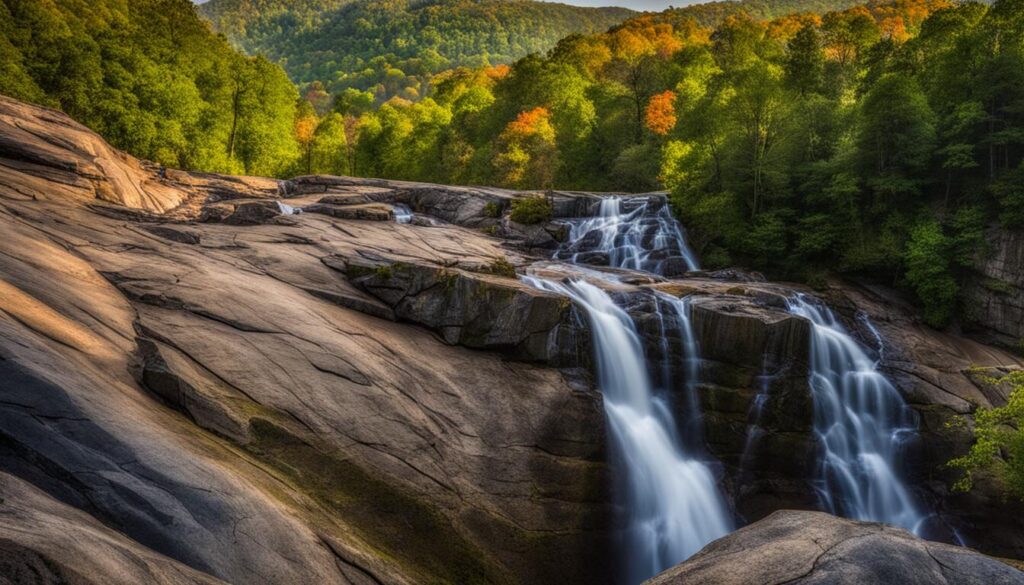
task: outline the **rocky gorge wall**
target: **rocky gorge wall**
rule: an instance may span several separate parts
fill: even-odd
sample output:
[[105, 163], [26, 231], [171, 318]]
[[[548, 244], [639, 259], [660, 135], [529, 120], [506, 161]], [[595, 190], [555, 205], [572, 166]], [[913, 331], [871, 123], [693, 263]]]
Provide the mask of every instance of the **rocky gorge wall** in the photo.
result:
[[1024, 342], [1024, 233], [1009, 231], [996, 227], [986, 233], [986, 248], [976, 261], [974, 277], [967, 281], [964, 293], [966, 300], [963, 320], [968, 330], [987, 342], [1020, 351]]
[[[0, 509], [17, 508], [0, 516], [1, 559], [21, 567], [39, 563], [104, 583], [138, 582], [127, 562], [100, 562], [113, 554], [164, 582], [473, 583], [599, 583], [611, 581], [613, 533], [601, 398], [589, 374], [589, 332], [567, 299], [526, 286], [515, 275], [529, 266], [542, 270], [566, 233], [561, 219], [595, 214], [600, 195], [552, 191], [553, 221], [529, 226], [510, 221], [511, 202], [531, 194], [486, 188], [454, 187], [338, 177], [301, 177], [288, 181], [161, 171], [110, 149], [98, 137], [59, 113], [0, 98], [0, 495]], [[738, 518], [751, 522], [782, 508], [816, 508], [810, 478], [815, 455], [807, 380], [808, 322], [785, 310], [785, 297], [800, 289], [733, 272], [624, 282], [616, 294], [636, 296], [631, 312], [654, 360], [664, 361], [649, 300], [653, 291], [692, 298], [692, 321], [703, 356], [700, 397], [709, 453], [721, 462], [719, 480]], [[866, 346], [881, 349], [862, 317], [868, 316], [885, 343], [881, 364], [919, 415], [920, 438], [909, 458], [914, 489], [973, 545], [996, 554], [1024, 558], [1024, 539], [1015, 525], [1020, 509], [999, 499], [988, 482], [969, 495], [950, 494], [951, 472], [941, 465], [968, 447], [966, 432], [946, 426], [953, 418], [1005, 400], [1005, 392], [974, 383], [971, 368], [1019, 366], [1007, 352], [929, 330], [889, 291], [836, 283], [822, 293]], [[393, 222], [396, 203], [412, 208], [411, 224]]]

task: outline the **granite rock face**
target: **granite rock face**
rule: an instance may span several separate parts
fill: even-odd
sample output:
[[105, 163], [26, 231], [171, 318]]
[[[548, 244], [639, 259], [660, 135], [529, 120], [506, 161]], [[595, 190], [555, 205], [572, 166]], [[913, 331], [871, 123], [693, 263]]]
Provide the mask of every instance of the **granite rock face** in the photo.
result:
[[1024, 233], [995, 228], [986, 233], [987, 252], [979, 256], [975, 264], [976, 277], [970, 279], [964, 292], [969, 301], [964, 319], [968, 327], [979, 329], [976, 333], [984, 340], [1007, 347], [1019, 349], [1024, 338]]
[[[0, 519], [10, 543], [1, 555], [14, 567], [52, 567], [54, 581], [141, 582], [101, 559], [132, 557], [159, 582], [305, 583], [538, 582], [602, 582], [608, 541], [601, 398], [579, 374], [507, 360], [506, 353], [557, 318], [565, 302], [524, 291], [508, 310], [529, 310], [537, 296], [537, 317], [484, 333], [483, 313], [462, 323], [419, 323], [347, 277], [344, 268], [364, 258], [464, 273], [469, 310], [477, 281], [494, 287], [485, 309], [517, 281], [479, 271], [502, 258], [504, 267], [520, 261], [490, 236], [449, 223], [477, 205], [473, 190], [454, 189], [453, 199], [407, 186], [329, 185], [336, 196], [381, 206], [404, 200], [438, 212], [439, 228], [310, 213], [283, 216], [278, 202], [297, 207], [316, 204], [325, 192], [303, 195], [289, 182], [162, 171], [115, 152], [89, 131], [56, 112], [0, 99], [0, 410], [0, 470], [40, 494], [38, 499], [3, 498]], [[56, 557], [80, 520], [36, 522], [30, 514], [48, 510], [46, 500], [90, 521], [83, 530], [119, 536], [106, 545], [79, 543], [81, 562]], [[447, 340], [430, 331], [451, 331], [456, 324], [465, 332]], [[478, 337], [486, 351], [468, 349]]]
[[999, 561], [968, 549], [922, 540], [901, 529], [880, 524], [850, 521], [819, 512], [801, 512], [784, 510], [711, 543], [689, 560], [647, 581], [644, 585], [762, 585], [782, 583], [797, 585], [859, 585], [867, 583], [896, 583], [908, 585], [1024, 585], [1024, 573]]

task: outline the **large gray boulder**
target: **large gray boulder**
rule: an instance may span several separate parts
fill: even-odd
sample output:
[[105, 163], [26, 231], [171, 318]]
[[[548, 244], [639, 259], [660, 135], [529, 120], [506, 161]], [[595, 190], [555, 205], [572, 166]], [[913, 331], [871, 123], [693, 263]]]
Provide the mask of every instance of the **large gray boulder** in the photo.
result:
[[820, 512], [784, 510], [711, 543], [691, 559], [647, 581], [646, 585], [764, 585], [785, 583], [789, 585], [854, 585], [877, 584], [923, 585], [1024, 585], [1024, 573], [997, 560], [969, 549], [922, 540], [902, 529], [877, 523], [851, 521]]

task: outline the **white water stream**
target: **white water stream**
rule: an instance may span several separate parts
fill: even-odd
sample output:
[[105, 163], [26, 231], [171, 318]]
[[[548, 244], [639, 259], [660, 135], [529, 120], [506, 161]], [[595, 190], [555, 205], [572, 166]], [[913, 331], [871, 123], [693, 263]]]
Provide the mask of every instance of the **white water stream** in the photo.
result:
[[[613, 453], [621, 463], [619, 470], [627, 519], [625, 528], [625, 567], [627, 583], [638, 583], [688, 558], [709, 542], [726, 534], [732, 529], [732, 519], [719, 493], [716, 480], [707, 464], [687, 452], [670, 411], [654, 392], [640, 338], [631, 317], [602, 288], [581, 280], [559, 283], [527, 276], [526, 281], [538, 288], [570, 297], [586, 315], [590, 326], [598, 383], [603, 396]], [[686, 305], [678, 299], [672, 299], [673, 314], [661, 317], [678, 319], [682, 330], [689, 332], [688, 315], [681, 311]], [[692, 342], [692, 333], [684, 343], [685, 348]]]
[[877, 521], [898, 525], [918, 534], [925, 518], [899, 476], [898, 463], [903, 440], [915, 431], [909, 410], [897, 390], [877, 369], [877, 365], [847, 332], [826, 307], [815, 305], [801, 295], [790, 300], [790, 311], [811, 321], [812, 331], [810, 384], [814, 402], [814, 427], [823, 451], [816, 486], [824, 508], [831, 513], [856, 519]]
[[394, 218], [397, 223], [406, 224], [411, 223], [413, 216], [411, 209], [407, 205], [401, 204], [393, 204], [393, 212]]
[[684, 232], [672, 215], [670, 207], [662, 201], [646, 200], [629, 211], [624, 210], [624, 199], [620, 197], [606, 197], [599, 203], [598, 215], [571, 223], [567, 245], [555, 257], [575, 262], [580, 261], [582, 253], [607, 255], [607, 266], [645, 271], [665, 275], [668, 263], [676, 259], [681, 260], [686, 270], [698, 270], [696, 257], [686, 244]]

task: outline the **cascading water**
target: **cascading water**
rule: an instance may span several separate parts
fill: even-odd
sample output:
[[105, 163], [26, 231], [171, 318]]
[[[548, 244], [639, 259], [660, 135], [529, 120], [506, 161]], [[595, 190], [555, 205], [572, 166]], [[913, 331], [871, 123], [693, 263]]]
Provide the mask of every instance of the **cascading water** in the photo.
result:
[[[626, 551], [626, 578], [629, 583], [638, 583], [689, 557], [709, 542], [726, 534], [732, 529], [731, 520], [709, 466], [685, 449], [669, 409], [655, 394], [639, 336], [631, 317], [601, 288], [582, 280], [559, 283], [525, 276], [525, 281], [540, 289], [567, 295], [585, 312], [590, 326], [599, 386], [602, 392], [612, 447], [622, 466], [622, 487], [627, 518], [625, 529]], [[690, 332], [685, 303], [675, 298], [668, 305], [681, 329]], [[691, 333], [683, 341], [684, 352], [696, 351]]]
[[879, 521], [903, 527], [915, 533], [920, 531], [924, 518], [896, 470], [902, 440], [914, 430], [908, 408], [897, 390], [877, 369], [876, 365], [827, 308], [815, 305], [802, 296], [797, 296], [788, 303], [790, 311], [811, 321], [813, 326], [810, 358], [811, 362], [810, 383], [814, 401], [814, 425], [822, 450], [817, 488], [823, 507], [831, 513], [861, 520]]
[[[567, 271], [572, 275], [560, 282], [529, 276], [523, 280], [540, 289], [568, 296], [581, 308], [589, 323], [598, 383], [603, 394], [612, 453], [619, 466], [625, 541], [626, 582], [637, 583], [689, 557], [709, 542], [733, 529], [731, 516], [718, 489], [711, 462], [703, 447], [703, 422], [697, 398], [701, 356], [690, 324], [688, 301], [650, 290], [646, 291], [656, 314], [654, 334], [661, 336], [651, 352], [660, 353], [662, 363], [650, 370], [636, 323], [605, 289], [613, 289], [620, 276], [579, 266]], [[926, 519], [896, 470], [903, 439], [914, 431], [912, 413], [891, 383], [877, 369], [877, 365], [826, 308], [798, 295], [789, 302], [789, 310], [812, 322], [810, 385], [814, 401], [814, 427], [822, 452], [816, 487], [824, 509], [836, 515], [895, 524], [919, 534]], [[608, 198], [600, 202], [597, 216], [570, 221], [569, 240], [554, 256], [575, 263], [603, 265], [670, 276], [699, 268], [663, 198]], [[755, 453], [762, 406], [768, 398], [772, 378], [766, 364], [759, 392], [750, 411], [751, 433], [742, 457], [740, 479]], [[685, 415], [678, 423], [664, 395], [654, 388], [673, 388], [672, 372], [682, 363]], [[869, 320], [866, 326], [882, 341]]]
[[297, 214], [302, 213], [302, 209], [288, 205], [278, 201], [277, 204], [280, 211], [282, 215], [293, 215]]
[[775, 376], [769, 369], [769, 355], [764, 355], [761, 373], [756, 379], [758, 391], [749, 407], [747, 415], [747, 432], [744, 447], [740, 457], [739, 470], [737, 477], [737, 485], [741, 485], [751, 479], [751, 466], [754, 461], [760, 441], [766, 435], [766, 430], [761, 426], [764, 407], [770, 397], [770, 392]]
[[579, 263], [598, 264], [662, 274], [678, 274], [698, 269], [696, 258], [687, 245], [682, 228], [672, 216], [670, 208], [664, 198], [636, 198], [607, 197], [602, 199], [596, 216], [570, 222], [570, 231], [566, 245], [556, 253], [555, 258]]
[[413, 218], [413, 214], [410, 208], [403, 204], [395, 204], [393, 207], [393, 212], [394, 218], [397, 223], [406, 224], [411, 223]]

